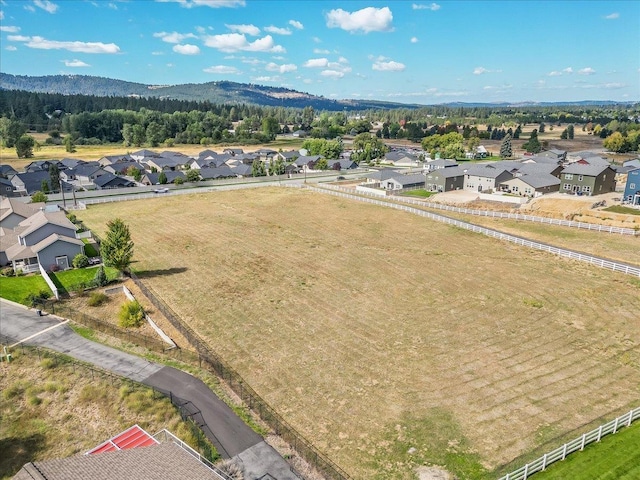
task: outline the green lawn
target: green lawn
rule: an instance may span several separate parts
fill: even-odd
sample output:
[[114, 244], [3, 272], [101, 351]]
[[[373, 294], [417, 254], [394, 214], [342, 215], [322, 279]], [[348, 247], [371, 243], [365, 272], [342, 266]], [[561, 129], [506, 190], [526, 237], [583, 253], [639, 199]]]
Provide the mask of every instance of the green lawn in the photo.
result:
[[406, 196], [412, 196], [416, 197], [427, 198], [435, 194], [437, 192], [431, 192], [424, 189], [417, 189], [419, 190], [414, 190], [406, 192], [401, 195]]
[[[37, 293], [43, 290], [49, 292], [51, 291], [43, 278], [40, 274], [31, 274], [31, 275], [15, 277], [0, 277], [0, 297], [19, 303], [27, 304], [26, 297], [31, 293]], [[61, 292], [73, 290], [79, 283], [89, 283], [95, 276], [98, 267], [91, 267], [83, 269], [74, 269], [56, 273], [51, 275], [52, 280], [57, 286]], [[110, 282], [118, 277], [119, 273], [116, 269], [109, 267], [105, 267], [105, 271]]]
[[89, 240], [90, 239], [82, 239], [82, 240], [85, 245], [84, 244], [85, 255], [89, 257], [96, 257], [100, 255], [94, 246]]
[[575, 452], [562, 461], [557, 462], [548, 467], [546, 471], [537, 473], [531, 477], [535, 480], [555, 480], [574, 479], [597, 480], [635, 480], [640, 478], [640, 422], [637, 422], [630, 427], [625, 427], [616, 434], [607, 436], [599, 443], [594, 443], [587, 446], [583, 452]]
[[[98, 267], [96, 266], [80, 269], [73, 269], [57, 272], [50, 275], [54, 282], [60, 290], [69, 292], [82, 283], [87, 284], [91, 282], [95, 277]], [[118, 270], [111, 267], [105, 267], [105, 272], [109, 281], [118, 278], [119, 274]]]
[[27, 304], [26, 297], [31, 293], [37, 293], [44, 290], [45, 291], [50, 292], [49, 288], [42, 276], [39, 274], [29, 274], [31, 275], [16, 277], [0, 277], [0, 297], [19, 303]]
[[640, 209], [637, 209], [623, 206], [619, 205], [615, 205], [602, 209], [606, 211], [622, 214], [640, 215]]

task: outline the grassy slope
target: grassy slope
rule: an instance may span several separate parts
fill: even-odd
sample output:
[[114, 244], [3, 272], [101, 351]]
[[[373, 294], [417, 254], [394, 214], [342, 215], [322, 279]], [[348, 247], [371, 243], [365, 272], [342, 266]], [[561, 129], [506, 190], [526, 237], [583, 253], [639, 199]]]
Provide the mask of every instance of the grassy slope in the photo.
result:
[[576, 452], [563, 461], [552, 464], [546, 471], [535, 474], [532, 478], [536, 480], [558, 480], [573, 479], [596, 480], [634, 480], [640, 478], [640, 423], [636, 422], [632, 427], [622, 429], [618, 434], [606, 436], [600, 443], [595, 443], [587, 446], [583, 452]]
[[[267, 189], [249, 192], [225, 192], [120, 204], [118, 214], [130, 224], [136, 247], [136, 268], [149, 284], [302, 433], [357, 478], [411, 478], [416, 464], [444, 463], [463, 478], [482, 478], [480, 463], [491, 469], [509, 462], [531, 450], [552, 448], [562, 435], [637, 404], [640, 363], [632, 348], [640, 343], [640, 331], [633, 324], [639, 303], [638, 288], [631, 278], [479, 236], [396, 211], [288, 189]], [[87, 225], [100, 231], [114, 214], [108, 206], [96, 206], [81, 214]], [[154, 218], [153, 224], [136, 221], [140, 218]], [[609, 295], [613, 284], [617, 295]]]
[[168, 399], [154, 396], [150, 389], [133, 389], [127, 385], [98, 377], [94, 379], [89, 371], [56, 362], [50, 358], [39, 359], [35, 353], [24, 353], [19, 349], [14, 352], [14, 362], [0, 364], [0, 391], [0, 410], [2, 418], [0, 425], [0, 479], [11, 478], [26, 462], [65, 457], [82, 453], [136, 423], [153, 434], [165, 427], [193, 445], [194, 441], [189, 429]]

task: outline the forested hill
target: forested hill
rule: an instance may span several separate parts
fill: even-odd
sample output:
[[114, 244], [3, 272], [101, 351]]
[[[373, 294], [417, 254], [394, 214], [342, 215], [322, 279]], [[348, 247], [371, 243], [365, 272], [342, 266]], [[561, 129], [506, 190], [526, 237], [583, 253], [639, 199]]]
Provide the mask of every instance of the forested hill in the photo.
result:
[[216, 104], [249, 104], [265, 106], [277, 106], [299, 108], [310, 106], [318, 110], [340, 111], [345, 110], [360, 110], [372, 108], [417, 108], [418, 106], [387, 102], [351, 100], [333, 100], [290, 89], [224, 81], [198, 84], [164, 85], [148, 85], [101, 77], [78, 75], [58, 75], [34, 77], [0, 73], [0, 90], [19, 90], [31, 92], [76, 95], [159, 98], [198, 102], [208, 102]]

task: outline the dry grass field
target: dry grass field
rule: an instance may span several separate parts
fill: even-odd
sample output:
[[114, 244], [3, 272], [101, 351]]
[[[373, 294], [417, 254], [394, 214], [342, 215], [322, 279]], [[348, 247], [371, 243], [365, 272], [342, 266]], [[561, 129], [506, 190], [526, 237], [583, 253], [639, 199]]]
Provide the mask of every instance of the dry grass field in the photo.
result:
[[129, 224], [136, 247], [134, 270], [158, 293], [289, 422], [356, 479], [414, 479], [417, 467], [427, 464], [441, 465], [465, 479], [489, 478], [488, 474], [537, 449], [557, 446], [560, 440], [637, 405], [640, 397], [640, 283], [633, 278], [501, 242], [398, 211], [293, 189], [263, 189], [184, 196], [95, 206], [77, 216], [102, 235], [107, 221], [118, 215]]

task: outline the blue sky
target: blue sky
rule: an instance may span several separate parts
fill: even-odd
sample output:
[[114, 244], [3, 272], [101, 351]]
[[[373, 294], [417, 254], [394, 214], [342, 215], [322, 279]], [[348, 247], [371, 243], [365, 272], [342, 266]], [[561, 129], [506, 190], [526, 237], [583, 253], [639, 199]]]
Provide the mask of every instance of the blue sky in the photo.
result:
[[217, 0], [146, 0], [114, 1], [56, 0], [0, 0], [0, 71], [24, 75], [80, 74], [101, 76], [155, 85], [209, 82], [223, 80], [285, 87], [331, 98], [364, 98], [409, 103], [432, 104], [452, 102], [619, 100], [640, 100], [640, 1], [413, 1]]

